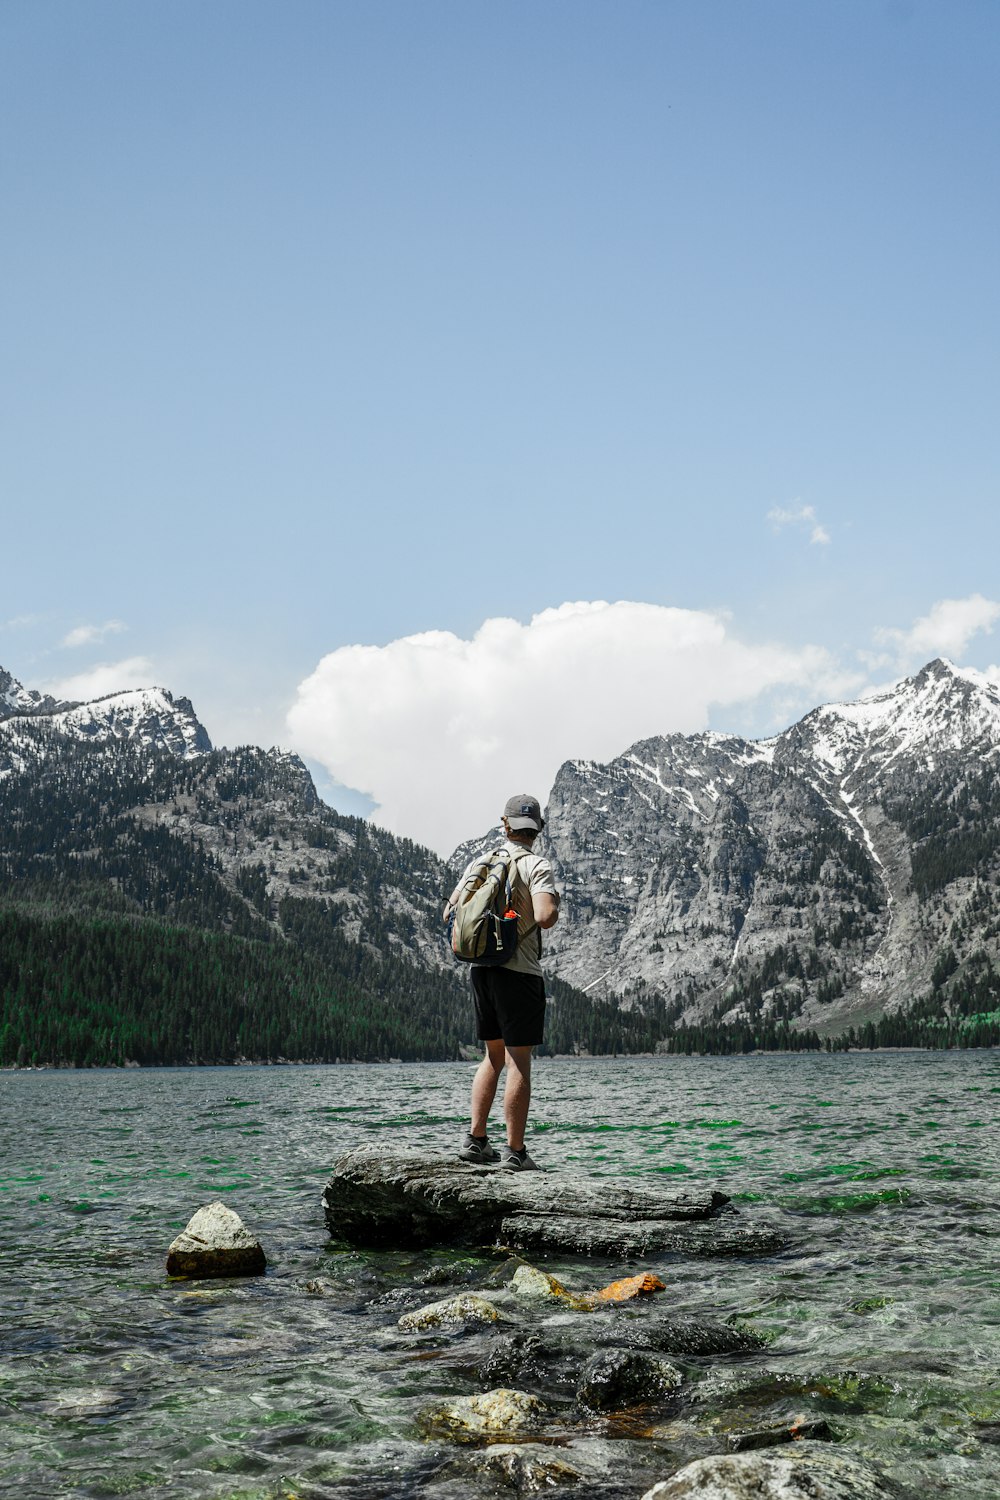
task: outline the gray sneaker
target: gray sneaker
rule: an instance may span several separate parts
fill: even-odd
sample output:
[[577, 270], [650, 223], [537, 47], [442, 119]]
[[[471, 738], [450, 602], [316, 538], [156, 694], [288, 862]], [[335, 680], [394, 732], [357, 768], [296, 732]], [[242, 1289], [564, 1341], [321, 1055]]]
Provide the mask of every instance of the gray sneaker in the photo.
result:
[[460, 1160], [472, 1164], [484, 1164], [493, 1163], [500, 1159], [498, 1154], [486, 1138], [478, 1138], [469, 1133], [465, 1137], [462, 1145], [458, 1153]]
[[501, 1169], [511, 1171], [538, 1170], [537, 1166], [524, 1147], [517, 1151], [507, 1145], [502, 1148], [501, 1159]]

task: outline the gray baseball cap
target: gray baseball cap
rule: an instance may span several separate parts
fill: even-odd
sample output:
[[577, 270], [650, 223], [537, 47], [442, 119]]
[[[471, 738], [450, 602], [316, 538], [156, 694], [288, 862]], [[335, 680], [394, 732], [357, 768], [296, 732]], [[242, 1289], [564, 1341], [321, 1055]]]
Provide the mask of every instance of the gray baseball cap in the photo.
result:
[[505, 805], [503, 816], [512, 830], [530, 829], [538, 832], [545, 826], [538, 800], [528, 794], [519, 794], [510, 798]]

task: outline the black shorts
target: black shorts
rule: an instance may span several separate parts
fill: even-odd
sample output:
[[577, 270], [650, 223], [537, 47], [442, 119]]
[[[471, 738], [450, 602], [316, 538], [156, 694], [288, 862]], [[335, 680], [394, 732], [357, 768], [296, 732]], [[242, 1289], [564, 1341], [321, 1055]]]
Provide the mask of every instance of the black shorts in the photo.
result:
[[471, 974], [479, 1039], [485, 1041], [502, 1039], [507, 1046], [533, 1046], [542, 1043], [545, 1008], [544, 980], [541, 976], [513, 971], [501, 966], [493, 967], [473, 966]]

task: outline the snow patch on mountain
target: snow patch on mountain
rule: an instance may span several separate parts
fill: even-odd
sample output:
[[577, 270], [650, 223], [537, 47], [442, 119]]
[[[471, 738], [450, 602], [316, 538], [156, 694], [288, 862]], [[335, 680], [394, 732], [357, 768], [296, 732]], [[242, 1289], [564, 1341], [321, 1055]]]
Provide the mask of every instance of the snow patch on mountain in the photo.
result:
[[0, 668], [0, 736], [11, 756], [32, 747], [37, 755], [46, 736], [64, 736], [72, 740], [98, 742], [127, 739], [146, 749], [165, 750], [185, 760], [212, 751], [212, 744], [189, 699], [175, 697], [165, 689], [154, 687], [123, 691], [81, 704], [60, 703], [33, 690], [26, 689], [9, 673]]
[[785, 735], [808, 742], [810, 757], [842, 779], [858, 770], [864, 762], [885, 769], [899, 759], [929, 767], [941, 753], [963, 751], [985, 739], [992, 746], [1000, 742], [1000, 688], [986, 676], [972, 669], [960, 669], [942, 658], [928, 664], [918, 675], [856, 702], [832, 704], [816, 709]]
[[207, 732], [197, 719], [189, 698], [175, 698], [166, 690], [153, 687], [114, 694], [52, 715], [50, 721], [54, 729], [73, 738], [84, 740], [129, 739], [145, 748], [167, 750], [185, 759], [209, 752], [213, 748]]
[[67, 707], [71, 705], [60, 704], [54, 699], [35, 690], [26, 689], [11, 673], [0, 667], [0, 720], [16, 714], [49, 713], [61, 707]]

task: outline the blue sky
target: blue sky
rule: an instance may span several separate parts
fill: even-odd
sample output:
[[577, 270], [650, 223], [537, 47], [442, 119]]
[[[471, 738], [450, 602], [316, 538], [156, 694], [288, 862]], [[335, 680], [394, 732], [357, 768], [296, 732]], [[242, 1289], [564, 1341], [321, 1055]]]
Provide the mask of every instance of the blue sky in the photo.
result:
[[[992, 1], [766, 0], [303, 3], [8, 0], [0, 10], [0, 300], [0, 483], [3, 547], [0, 662], [28, 685], [108, 689], [151, 680], [190, 695], [216, 742], [294, 743], [335, 782], [352, 777], [406, 832], [429, 759], [488, 786], [498, 726], [474, 685], [491, 667], [488, 621], [515, 620], [513, 703], [550, 748], [548, 760], [504, 759], [504, 771], [531, 785], [565, 754], [612, 753], [640, 733], [702, 726], [765, 734], [832, 693], [861, 691], [943, 650], [985, 670], [997, 663], [998, 460], [1000, 11]], [[566, 663], [594, 703], [593, 724], [573, 719], [579, 746], [560, 740]], [[664, 611], [561, 615], [555, 633], [530, 621], [575, 601], [626, 601]], [[615, 651], [635, 703], [608, 714], [587, 662], [616, 677]], [[392, 788], [364, 768], [387, 741], [414, 752]], [[669, 662], [705, 648], [700, 693]], [[424, 694], [413, 693], [415, 634]], [[737, 655], [717, 661], [718, 629]], [[346, 809], [372, 804], [330, 792]]]

